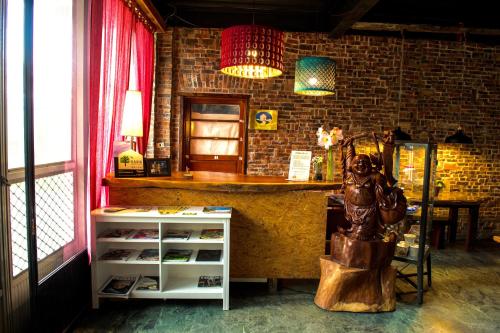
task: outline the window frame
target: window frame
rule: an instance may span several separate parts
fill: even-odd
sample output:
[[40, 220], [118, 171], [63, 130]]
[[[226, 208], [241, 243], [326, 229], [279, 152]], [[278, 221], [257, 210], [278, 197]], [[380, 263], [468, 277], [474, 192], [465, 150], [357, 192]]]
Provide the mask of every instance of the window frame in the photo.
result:
[[[51, 271], [39, 280], [39, 285], [86, 247], [86, 222], [87, 218], [86, 209], [87, 204], [86, 193], [87, 140], [88, 136], [87, 131], [88, 118], [84, 111], [87, 107], [84, 98], [86, 92], [85, 85], [86, 38], [85, 31], [87, 10], [86, 1], [72, 0], [72, 22], [73, 28], [72, 53], [71, 124], [71, 160], [62, 161], [46, 164], [35, 165], [35, 180], [69, 172], [73, 172], [73, 192], [74, 234], [73, 239], [44, 258], [37, 261], [41, 272]], [[25, 182], [25, 167], [9, 169], [7, 163], [7, 179], [10, 184]], [[23, 270], [15, 275], [12, 268], [12, 246], [9, 245], [11, 272], [11, 277], [14, 284], [26, 278], [28, 269]], [[9, 244], [13, 241], [10, 232], [10, 224], [11, 218], [9, 213]], [[8, 157], [8, 141], [6, 147], [6, 154]], [[8, 117], [7, 104], [4, 109]], [[10, 209], [10, 201], [8, 196], [8, 205]], [[8, 137], [8, 127], [6, 133]]]

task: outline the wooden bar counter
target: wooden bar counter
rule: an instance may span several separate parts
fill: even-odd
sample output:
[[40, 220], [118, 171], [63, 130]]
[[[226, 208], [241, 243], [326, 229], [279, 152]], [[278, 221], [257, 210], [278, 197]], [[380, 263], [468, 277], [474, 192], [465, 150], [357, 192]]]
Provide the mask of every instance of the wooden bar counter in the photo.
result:
[[252, 176], [207, 172], [193, 172], [194, 177], [190, 180], [183, 179], [182, 173], [173, 173], [172, 177], [130, 178], [116, 178], [109, 176], [103, 180], [103, 185], [109, 186], [110, 205], [161, 206], [185, 205], [194, 206], [229, 206], [233, 208], [233, 215], [231, 221], [231, 239], [230, 276], [236, 278], [320, 278], [319, 257], [324, 254], [325, 246], [327, 202], [327, 195], [340, 188], [341, 184], [330, 182], [296, 182], [286, 181], [284, 177]]

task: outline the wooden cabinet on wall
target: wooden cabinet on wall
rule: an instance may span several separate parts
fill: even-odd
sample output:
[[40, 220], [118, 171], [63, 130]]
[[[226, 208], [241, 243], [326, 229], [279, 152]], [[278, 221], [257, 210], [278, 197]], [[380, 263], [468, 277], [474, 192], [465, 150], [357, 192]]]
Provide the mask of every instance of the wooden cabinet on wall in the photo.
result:
[[243, 174], [245, 169], [246, 153], [246, 118], [247, 100], [243, 98], [223, 97], [183, 97], [183, 129], [182, 140], [183, 144], [182, 163], [182, 171], [187, 167], [194, 171], [208, 171], [238, 173]]

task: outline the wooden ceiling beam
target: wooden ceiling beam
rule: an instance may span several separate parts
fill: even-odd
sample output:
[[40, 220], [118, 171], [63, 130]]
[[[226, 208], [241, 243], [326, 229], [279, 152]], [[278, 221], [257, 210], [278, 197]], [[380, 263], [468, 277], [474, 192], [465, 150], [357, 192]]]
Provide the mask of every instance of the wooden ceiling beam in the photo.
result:
[[365, 14], [377, 4], [379, 0], [352, 0], [347, 2], [346, 6], [347, 10], [345, 13], [336, 14], [332, 14], [331, 19], [331, 23], [333, 27], [330, 33], [330, 37], [335, 38], [341, 37], [343, 34], [353, 26], [353, 24], [360, 20]]
[[467, 34], [493, 36], [500, 36], [500, 30], [498, 29], [477, 28], [467, 27], [440, 26], [421, 24], [399, 24], [387, 23], [365, 22], [358, 22], [353, 24], [351, 28], [352, 30], [367, 31], [393, 31], [398, 32], [402, 31], [406, 32], [425, 33], [454, 34], [465, 33]]
[[162, 17], [156, 8], [152, 3], [151, 0], [136, 0], [136, 2], [138, 6], [144, 13], [147, 17], [155, 26], [158, 32], [165, 32], [167, 27]]

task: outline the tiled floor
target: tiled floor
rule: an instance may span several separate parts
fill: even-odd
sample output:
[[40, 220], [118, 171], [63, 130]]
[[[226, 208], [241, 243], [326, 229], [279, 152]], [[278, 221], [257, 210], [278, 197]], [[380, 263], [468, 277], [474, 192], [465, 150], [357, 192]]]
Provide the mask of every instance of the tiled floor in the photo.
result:
[[[277, 293], [268, 293], [266, 285], [234, 283], [231, 287], [231, 311], [222, 311], [221, 301], [142, 301], [108, 302], [97, 311], [90, 311], [82, 317], [76, 325], [75, 332], [258, 332], [441, 332], [500, 332], [500, 244], [489, 244], [471, 252], [464, 252], [461, 246], [433, 252], [433, 288], [425, 293], [423, 306], [418, 306], [409, 299], [398, 300], [396, 312], [373, 314], [339, 313], [327, 312], [315, 306], [313, 300], [318, 281], [286, 281]], [[397, 283], [402, 288], [406, 287], [401, 283]]]

